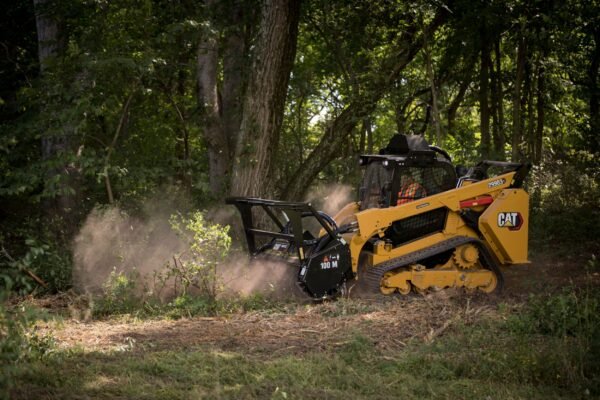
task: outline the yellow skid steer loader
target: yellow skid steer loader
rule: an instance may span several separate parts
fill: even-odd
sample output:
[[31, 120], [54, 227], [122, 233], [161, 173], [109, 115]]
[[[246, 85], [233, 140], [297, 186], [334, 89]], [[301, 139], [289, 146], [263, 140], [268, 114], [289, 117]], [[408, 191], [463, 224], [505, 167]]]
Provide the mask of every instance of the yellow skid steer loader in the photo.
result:
[[[454, 167], [448, 154], [440, 148], [428, 145], [422, 137], [397, 134], [378, 155], [362, 155], [359, 162], [365, 169], [357, 201], [346, 205], [334, 217], [316, 210], [308, 203], [282, 201], [243, 197], [228, 198], [226, 202], [237, 207], [241, 215], [250, 257], [277, 257], [296, 268], [298, 285], [312, 298], [320, 299], [338, 296], [345, 290], [347, 281], [361, 280], [371, 289], [385, 294], [418, 292], [451, 287], [461, 287], [491, 293], [502, 289], [503, 279], [500, 267], [512, 264], [528, 263], [528, 193], [521, 187], [530, 168], [529, 164], [492, 161], [482, 161], [472, 168]], [[256, 222], [266, 220], [271, 222], [270, 228], [258, 227]], [[316, 222], [319, 232], [305, 228]]]

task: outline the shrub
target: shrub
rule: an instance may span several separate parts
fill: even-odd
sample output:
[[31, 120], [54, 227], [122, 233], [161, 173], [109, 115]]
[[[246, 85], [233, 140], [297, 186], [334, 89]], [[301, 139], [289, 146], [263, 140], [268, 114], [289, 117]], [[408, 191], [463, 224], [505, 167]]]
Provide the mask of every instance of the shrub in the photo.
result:
[[53, 292], [68, 289], [71, 284], [71, 262], [70, 257], [64, 249], [60, 249], [57, 245], [48, 243], [34, 238], [27, 238], [25, 242], [25, 253], [20, 257], [13, 257], [4, 247], [0, 247], [0, 287], [10, 292], [21, 294], [31, 293], [36, 287], [42, 287], [42, 281], [45, 289]]
[[[531, 297], [527, 308], [523, 314], [511, 317], [508, 322], [509, 329], [522, 336], [529, 346], [533, 337], [545, 337], [554, 344], [553, 352], [545, 352], [550, 356], [558, 355], [561, 361], [553, 363], [560, 366], [560, 372], [555, 372], [569, 385], [585, 385], [596, 394], [600, 393], [600, 383], [597, 378], [600, 373], [600, 339], [600, 288], [590, 285], [580, 289], [573, 288], [564, 290], [561, 294]], [[546, 359], [543, 363], [549, 370], [552, 364]], [[593, 267], [595, 259], [589, 265]]]
[[18, 371], [19, 367], [19, 362], [25, 359], [38, 359], [42, 357], [55, 345], [52, 336], [41, 336], [27, 332], [36, 319], [43, 318], [38, 311], [20, 306], [11, 310], [7, 306], [4, 298], [0, 298], [0, 399], [9, 398], [9, 391], [13, 385], [13, 378]]
[[219, 264], [228, 254], [231, 244], [231, 239], [229, 235], [229, 226], [207, 223], [202, 212], [196, 212], [187, 217], [178, 214], [172, 216], [170, 221], [173, 229], [185, 242], [187, 250], [175, 256], [173, 265], [169, 265], [166, 278], [173, 278], [178, 297], [190, 295], [190, 289], [194, 288], [199, 291], [199, 295], [205, 297], [211, 304], [215, 304], [217, 296], [221, 289], [217, 268]]
[[128, 313], [139, 310], [143, 303], [143, 296], [140, 292], [138, 285], [140, 281], [140, 276], [135, 270], [131, 273], [127, 274], [122, 271], [118, 272], [114, 268], [107, 280], [103, 285], [103, 292], [101, 297], [97, 298], [93, 306], [94, 314], [99, 315], [121, 314]]

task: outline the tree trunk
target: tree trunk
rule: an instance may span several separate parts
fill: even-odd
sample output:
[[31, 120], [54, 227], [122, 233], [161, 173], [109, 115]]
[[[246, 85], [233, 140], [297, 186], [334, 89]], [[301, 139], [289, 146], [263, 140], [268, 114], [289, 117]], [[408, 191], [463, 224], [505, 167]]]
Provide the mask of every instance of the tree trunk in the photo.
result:
[[520, 154], [519, 149], [522, 137], [522, 129], [521, 88], [523, 83], [526, 55], [526, 43], [521, 29], [519, 33], [516, 64], [516, 74], [513, 92], [512, 133], [512, 153], [511, 158], [514, 163], [520, 159]]
[[365, 121], [366, 132], [367, 138], [367, 148], [366, 150], [368, 154], [373, 154], [374, 150], [374, 142], [371, 118], [366, 118]]
[[64, 42], [60, 33], [58, 17], [55, 14], [56, 10], [53, 6], [55, 2], [54, 0], [33, 0], [35, 12], [38, 41], [38, 56], [40, 64], [40, 69], [43, 74], [49, 66], [48, 64], [51, 60], [61, 54], [64, 49]]
[[501, 38], [499, 34], [495, 41], [494, 51], [495, 55], [495, 69], [492, 73], [493, 80], [492, 87], [492, 102], [494, 123], [493, 134], [494, 152], [496, 157], [501, 160], [505, 159], [504, 149], [505, 143], [505, 135], [503, 103], [503, 88], [502, 81], [501, 58]]
[[534, 155], [533, 162], [539, 165], [542, 159], [542, 152], [544, 129], [545, 115], [544, 111], [545, 105], [545, 92], [546, 88], [545, 81], [545, 68], [543, 64], [544, 60], [542, 59], [539, 66], [538, 71], [537, 98], [536, 109], [537, 107], [537, 116], [536, 131], [534, 149]]
[[424, 37], [423, 41], [424, 47], [423, 49], [425, 54], [426, 62], [426, 67], [431, 91], [432, 107], [432, 121], [435, 131], [435, 144], [441, 147], [443, 146], [442, 139], [442, 130], [439, 110], [438, 107], [438, 101], [432, 62], [432, 59], [429, 44], [429, 36], [426, 28], [424, 28]]
[[223, 55], [222, 111], [221, 115], [224, 133], [227, 139], [229, 150], [228, 159], [232, 160], [234, 156], [235, 144], [240, 127], [242, 115], [242, 105], [244, 84], [248, 70], [246, 63], [247, 46], [244, 28], [244, 9], [241, 2], [234, 2], [228, 29], [226, 33]]
[[[42, 135], [42, 159], [57, 166], [49, 168], [46, 172], [46, 182], [58, 182], [57, 186], [49, 189], [53, 197], [44, 203], [45, 213], [52, 219], [58, 219], [61, 226], [57, 227], [60, 236], [68, 238], [75, 228], [76, 222], [75, 218], [77, 203], [77, 197], [79, 193], [79, 183], [80, 174], [74, 162], [73, 128], [67, 125], [62, 127], [62, 134]], [[45, 76], [64, 51], [65, 43], [61, 34], [59, 20], [56, 14], [57, 8], [52, 0], [34, 0], [34, 4], [38, 43], [38, 53], [41, 75]]]
[[460, 83], [459, 90], [455, 97], [450, 103], [447, 109], [447, 131], [450, 135], [454, 136], [454, 122], [456, 118], [456, 114], [458, 109], [463, 101], [467, 90], [471, 82], [471, 73]]
[[209, 182], [211, 194], [217, 199], [225, 193], [230, 172], [230, 150], [228, 141], [223, 128], [217, 83], [218, 65], [218, 55], [217, 38], [207, 33], [200, 42], [197, 59], [198, 83], [198, 96], [203, 124], [203, 136], [207, 146], [210, 173]]
[[525, 92], [523, 98], [524, 105], [526, 106], [527, 112], [527, 158], [531, 160], [535, 157], [534, 153], [535, 133], [535, 123], [534, 100], [534, 94], [535, 90], [534, 85], [534, 77], [533, 66], [530, 59], [526, 64], [525, 73]]
[[269, 194], [272, 188], [272, 160], [277, 147], [283, 115], [288, 83], [295, 56], [300, 9], [300, 0], [266, 0], [264, 4], [256, 53], [252, 71], [245, 97], [240, 132], [236, 145], [231, 191], [232, 195], [262, 196]]
[[480, 146], [481, 154], [484, 159], [489, 158], [490, 154], [491, 141], [490, 138], [490, 121], [489, 92], [489, 74], [491, 63], [490, 52], [487, 32], [485, 27], [480, 28], [481, 36], [480, 34], [481, 42], [480, 79], [479, 97], [480, 109], [480, 120], [481, 142]]
[[[319, 143], [296, 172], [284, 190], [283, 195], [284, 199], [297, 201], [302, 199], [310, 184], [321, 170], [322, 171], [331, 161], [334, 157], [338, 156], [343, 145], [358, 123], [362, 120], [361, 115], [368, 115], [375, 110], [375, 104], [361, 106], [357, 103], [353, 103], [344, 110], [329, 126], [323, 137]], [[368, 136], [369, 146], [373, 146]], [[372, 149], [367, 150], [369, 153]]]

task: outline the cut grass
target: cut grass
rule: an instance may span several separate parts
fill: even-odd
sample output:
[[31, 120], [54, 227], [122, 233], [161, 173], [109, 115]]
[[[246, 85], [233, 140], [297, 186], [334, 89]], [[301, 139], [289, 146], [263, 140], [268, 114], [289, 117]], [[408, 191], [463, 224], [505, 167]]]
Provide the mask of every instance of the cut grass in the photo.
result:
[[129, 351], [105, 353], [66, 350], [55, 352], [50, 356], [23, 366], [12, 394], [14, 399], [27, 398], [67, 399], [72, 398], [137, 398], [141, 399], [198, 398], [225, 399], [270, 398], [335, 399], [360, 398], [379, 399], [396, 398], [419, 399], [425, 398], [444, 399], [469, 398], [514, 399], [586, 397], [586, 393], [597, 394], [598, 382], [584, 376], [567, 377], [560, 375], [574, 370], [569, 363], [577, 362], [568, 342], [554, 337], [514, 334], [502, 323], [486, 321], [472, 326], [457, 326], [431, 344], [425, 345], [419, 340], [413, 340], [401, 351], [383, 352], [369, 339], [358, 331], [343, 346], [323, 352], [310, 352], [300, 355], [265, 356], [241, 351], [229, 352], [206, 346], [170, 351]]

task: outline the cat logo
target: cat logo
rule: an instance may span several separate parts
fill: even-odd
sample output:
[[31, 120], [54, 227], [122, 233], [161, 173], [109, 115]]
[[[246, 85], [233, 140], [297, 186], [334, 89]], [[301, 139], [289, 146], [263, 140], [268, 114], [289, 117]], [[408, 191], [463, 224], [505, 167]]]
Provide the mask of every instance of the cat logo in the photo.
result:
[[500, 212], [498, 215], [498, 227], [507, 227], [509, 230], [514, 231], [519, 230], [523, 224], [523, 218], [519, 212]]

